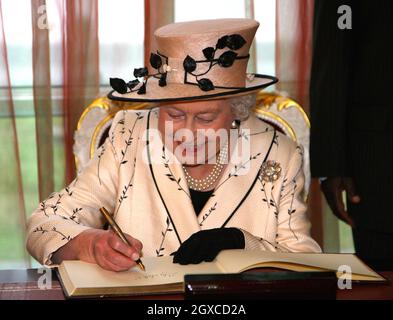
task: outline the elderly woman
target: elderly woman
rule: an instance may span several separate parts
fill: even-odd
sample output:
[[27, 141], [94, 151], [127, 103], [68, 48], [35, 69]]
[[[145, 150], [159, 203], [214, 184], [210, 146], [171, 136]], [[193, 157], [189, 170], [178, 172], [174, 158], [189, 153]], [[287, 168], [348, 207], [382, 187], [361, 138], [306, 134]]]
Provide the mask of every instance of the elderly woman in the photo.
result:
[[[276, 82], [274, 77], [246, 73], [249, 49], [259, 25], [256, 21], [247, 19], [227, 19], [172, 24], [155, 31], [159, 51], [151, 55], [151, 73], [145, 68], [135, 69], [134, 75], [142, 80], [134, 80], [127, 83], [121, 79], [110, 79], [114, 90], [108, 96], [115, 100], [152, 102], [155, 107], [141, 111], [121, 111], [115, 116], [107, 140], [78, 178], [62, 191], [53, 194], [38, 207], [29, 220], [27, 246], [29, 251], [37, 260], [46, 265], [72, 259], [95, 263], [108, 270], [120, 271], [130, 269], [140, 257], [174, 255], [174, 263], [186, 264], [212, 260], [223, 249], [249, 249], [294, 252], [320, 252], [319, 246], [309, 235], [310, 226], [303, 197], [302, 149], [272, 127], [255, 116], [250, 110], [255, 104], [255, 92]], [[105, 222], [98, 212], [104, 206], [113, 216], [127, 236], [131, 246], [126, 245], [111, 230], [105, 230]]]

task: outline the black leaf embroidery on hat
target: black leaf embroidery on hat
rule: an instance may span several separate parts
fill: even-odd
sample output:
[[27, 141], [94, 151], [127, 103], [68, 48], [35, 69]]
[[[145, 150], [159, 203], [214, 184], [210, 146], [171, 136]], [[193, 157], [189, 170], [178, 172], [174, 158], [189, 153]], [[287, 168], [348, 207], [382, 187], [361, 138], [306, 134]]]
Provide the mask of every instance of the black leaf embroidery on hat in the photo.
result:
[[214, 85], [211, 80], [207, 79], [208, 78], [204, 78], [199, 80], [198, 79], [198, 84], [200, 89], [204, 91], [209, 91], [214, 90]]
[[232, 50], [238, 50], [242, 48], [246, 43], [245, 39], [240, 35], [236, 34], [234, 34], [227, 37], [226, 42], [227, 47]]
[[203, 53], [207, 60], [209, 60], [209, 61], [214, 59], [215, 49], [212, 47], [208, 47], [203, 50]]
[[167, 84], [167, 73], [165, 73], [161, 75], [159, 82], [159, 86], [161, 87], [165, 87]]
[[134, 69], [134, 76], [137, 78], [145, 77], [148, 76], [148, 70], [145, 66], [144, 68], [140, 68]]
[[152, 53], [151, 54], [150, 59], [150, 63], [153, 68], [158, 70], [162, 65], [162, 60], [160, 56], [156, 54]]
[[227, 35], [220, 38], [217, 43], [216, 48], [219, 49], [223, 49], [226, 47], [232, 50], [238, 50], [242, 48], [246, 43], [246, 41], [241, 35], [237, 34], [233, 34], [231, 35]]
[[218, 49], [224, 49], [227, 45], [227, 40], [229, 36], [228, 35], [221, 37], [218, 41], [216, 47]]
[[231, 67], [236, 59], [238, 55], [236, 52], [232, 51], [228, 51], [226, 52], [225, 52], [219, 57], [218, 62], [219, 65], [225, 68]]
[[197, 64], [195, 60], [191, 57], [188, 54], [187, 56], [184, 60], [183, 65], [185, 71], [189, 73], [191, 73], [196, 70]]
[[[207, 78], [199, 79], [199, 77], [206, 75], [214, 66], [219, 65], [220, 67], [227, 68], [232, 67], [236, 60], [243, 59], [248, 59], [250, 55], [240, 56], [235, 51], [240, 49], [246, 44], [246, 40], [239, 34], [233, 34], [221, 37], [217, 42], [215, 47], [208, 47], [202, 50], [203, 54], [206, 59], [205, 61], [197, 61], [189, 55], [184, 59], [183, 64], [185, 75], [184, 83], [187, 84], [197, 85], [202, 91], [210, 91], [216, 88], [231, 89], [241, 89], [233, 87], [225, 87], [214, 85], [212, 81]], [[141, 95], [146, 94], [148, 80], [152, 77], [159, 79], [158, 83], [161, 88], [167, 86], [168, 58], [158, 52], [150, 54], [150, 66], [158, 71], [150, 75], [147, 67], [139, 68], [134, 69], [134, 75], [135, 79], [126, 83], [123, 79], [117, 78], [110, 78], [110, 86], [118, 93], [123, 94], [134, 92]], [[208, 70], [200, 74], [193, 73], [197, 68], [198, 63], [209, 63]], [[229, 48], [230, 50], [222, 53], [218, 58], [215, 58], [217, 51]], [[190, 82], [186, 79], [188, 74], [195, 77], [196, 82]], [[137, 78], [144, 78], [142, 82]], [[164, 65], [162, 58], [166, 59]]]
[[140, 94], [146, 94], [146, 84], [145, 81], [139, 89], [137, 93]]
[[123, 94], [127, 93], [128, 89], [126, 82], [122, 79], [116, 78], [110, 78], [110, 84], [113, 89], [118, 92], [122, 94]]
[[[185, 75], [184, 83], [187, 84], [198, 85], [201, 90], [206, 91], [210, 91], [216, 88], [231, 89], [238, 89], [240, 88], [216, 86], [211, 80], [207, 78], [200, 79], [198, 78], [208, 74], [213, 67], [217, 65], [224, 68], [232, 67], [236, 60], [243, 59], [248, 59], [250, 55], [241, 56], [235, 51], [241, 49], [246, 44], [246, 40], [239, 34], [234, 34], [232, 35], [227, 35], [220, 38], [217, 42], [216, 47], [208, 47], [202, 50], [204, 57], [207, 59], [203, 61], [197, 61], [189, 55], [184, 59], [183, 64]], [[198, 63], [209, 63], [208, 70], [198, 74], [195, 73]], [[228, 47], [230, 50], [224, 52], [217, 58], [215, 57], [218, 50], [222, 50]], [[188, 75], [192, 75], [195, 79], [196, 82], [188, 82]]]
[[140, 85], [140, 81], [138, 79], [134, 79], [136, 80], [133, 80], [127, 83], [129, 84], [127, 84], [128, 88], [130, 88], [131, 90], [134, 89], [139, 83]]
[[[158, 71], [153, 74], [149, 74], [148, 67], [138, 68], [134, 69], [134, 75], [135, 79], [126, 83], [123, 79], [115, 78], [110, 78], [110, 84], [113, 89], [120, 94], [124, 94], [128, 93], [135, 92], [140, 95], [146, 94], [147, 88], [148, 80], [152, 77], [159, 79], [159, 86], [164, 88], [167, 84], [167, 72], [168, 58], [158, 52], [156, 54], [151, 52], [150, 59], [150, 66]], [[143, 78], [143, 82], [142, 82], [137, 78]], [[164, 65], [162, 58], [166, 59]]]

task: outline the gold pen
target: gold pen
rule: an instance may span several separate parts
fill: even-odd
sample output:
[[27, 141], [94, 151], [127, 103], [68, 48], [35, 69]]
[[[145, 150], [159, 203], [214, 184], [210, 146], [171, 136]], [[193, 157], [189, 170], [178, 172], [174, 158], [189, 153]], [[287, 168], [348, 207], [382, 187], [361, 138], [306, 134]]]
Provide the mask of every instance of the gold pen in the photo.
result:
[[[101, 212], [117, 235], [119, 236], [122, 241], [131, 247], [133, 246], [129, 243], [129, 242], [119, 226], [117, 224], [112, 217], [104, 207], [103, 207], [101, 208], [100, 209], [100, 213]], [[134, 261], [137, 263], [141, 270], [145, 271], [145, 267], [140, 259], [136, 260], [138, 261]]]

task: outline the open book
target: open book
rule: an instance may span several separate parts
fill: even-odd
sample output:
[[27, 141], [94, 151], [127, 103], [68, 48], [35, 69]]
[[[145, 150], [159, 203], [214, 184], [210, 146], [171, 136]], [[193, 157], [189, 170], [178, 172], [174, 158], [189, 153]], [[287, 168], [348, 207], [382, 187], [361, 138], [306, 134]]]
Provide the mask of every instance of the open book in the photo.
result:
[[58, 271], [65, 292], [68, 297], [126, 295], [150, 294], [184, 292], [184, 275], [197, 274], [213, 274], [240, 273], [252, 269], [265, 267], [307, 272], [312, 271], [334, 271], [339, 276], [348, 276], [348, 273], [343, 274], [338, 271], [344, 266], [347, 273], [350, 266], [352, 280], [367, 281], [387, 281], [368, 267], [353, 254], [324, 254], [302, 253], [284, 253], [261, 251], [227, 250], [221, 252], [213, 262], [205, 262], [195, 265], [188, 265], [184, 266], [172, 263], [173, 257], [147, 257], [142, 259], [146, 269], [145, 273], [137, 267], [125, 272], [117, 273], [104, 270], [97, 265], [87, 263], [79, 261], [65, 261], [59, 266]]

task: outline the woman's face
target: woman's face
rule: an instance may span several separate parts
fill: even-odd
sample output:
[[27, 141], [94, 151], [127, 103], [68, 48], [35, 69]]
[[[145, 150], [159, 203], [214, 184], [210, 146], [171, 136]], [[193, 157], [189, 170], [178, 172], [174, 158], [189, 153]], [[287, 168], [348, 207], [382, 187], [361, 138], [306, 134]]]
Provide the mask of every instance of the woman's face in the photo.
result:
[[234, 117], [232, 113], [230, 104], [228, 100], [209, 100], [207, 101], [181, 102], [161, 105], [159, 112], [158, 128], [162, 135], [165, 143], [167, 147], [172, 146], [173, 150], [171, 150], [177, 157], [182, 164], [191, 166], [206, 163], [215, 163], [215, 158], [217, 154], [222, 147], [228, 140], [228, 136]]

